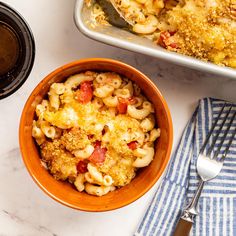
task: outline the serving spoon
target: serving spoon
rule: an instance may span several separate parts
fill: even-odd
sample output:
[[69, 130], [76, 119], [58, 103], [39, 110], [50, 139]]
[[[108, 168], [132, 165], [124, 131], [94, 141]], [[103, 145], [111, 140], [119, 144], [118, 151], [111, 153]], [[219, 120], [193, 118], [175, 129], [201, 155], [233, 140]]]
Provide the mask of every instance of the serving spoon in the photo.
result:
[[120, 28], [131, 28], [134, 24], [135, 23], [125, 18], [124, 13], [118, 9], [117, 5], [115, 4], [114, 0], [96, 0], [96, 1], [102, 8], [105, 13], [108, 17], [108, 22], [111, 24]]

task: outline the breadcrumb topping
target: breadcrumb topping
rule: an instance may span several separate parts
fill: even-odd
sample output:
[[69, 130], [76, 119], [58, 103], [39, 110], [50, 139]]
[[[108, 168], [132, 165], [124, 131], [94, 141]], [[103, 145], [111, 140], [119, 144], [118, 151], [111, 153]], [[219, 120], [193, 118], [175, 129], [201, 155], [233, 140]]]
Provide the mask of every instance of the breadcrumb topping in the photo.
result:
[[167, 11], [166, 20], [176, 33], [172, 36], [173, 41], [177, 43], [177, 49], [175, 49], [168, 47], [169, 50], [173, 50], [187, 55], [196, 57], [204, 60], [208, 60], [220, 65], [224, 65], [234, 67], [236, 68], [236, 23], [233, 15], [232, 14], [232, 1], [228, 0], [221, 1], [215, 0], [216, 1], [198, 0], [190, 0], [192, 1], [187, 1], [183, 7], [178, 5], [170, 11]]

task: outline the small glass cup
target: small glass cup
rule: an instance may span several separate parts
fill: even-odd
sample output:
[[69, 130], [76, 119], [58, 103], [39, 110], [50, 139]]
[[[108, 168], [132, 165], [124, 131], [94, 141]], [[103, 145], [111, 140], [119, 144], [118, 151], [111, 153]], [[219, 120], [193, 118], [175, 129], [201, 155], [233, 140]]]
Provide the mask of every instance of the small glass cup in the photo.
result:
[[0, 3], [0, 24], [6, 26], [13, 35], [18, 44], [17, 48], [18, 54], [15, 60], [13, 65], [10, 66], [8, 71], [6, 71], [2, 74], [0, 74], [0, 99], [4, 98], [10, 95], [16, 91], [25, 82], [29, 75], [32, 69], [34, 61], [35, 55], [35, 44], [33, 35], [30, 28], [22, 16], [15, 10], [6, 4], [1, 2]]

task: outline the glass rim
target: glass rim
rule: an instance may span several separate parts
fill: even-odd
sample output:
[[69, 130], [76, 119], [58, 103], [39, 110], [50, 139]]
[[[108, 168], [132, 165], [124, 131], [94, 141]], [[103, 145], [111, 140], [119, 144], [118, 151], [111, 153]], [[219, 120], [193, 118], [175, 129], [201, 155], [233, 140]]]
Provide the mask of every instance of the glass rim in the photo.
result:
[[33, 34], [28, 24], [21, 14], [14, 9], [10, 6], [0, 1], [0, 21], [7, 24], [14, 29], [17, 37], [19, 37], [22, 46], [21, 55], [20, 53], [21, 59], [20, 64], [15, 65], [14, 73], [10, 72], [6, 75], [0, 79], [5, 80], [6, 85], [0, 88], [0, 100], [11, 95], [19, 89], [24, 83], [27, 79], [33, 67], [35, 56], [35, 42]]

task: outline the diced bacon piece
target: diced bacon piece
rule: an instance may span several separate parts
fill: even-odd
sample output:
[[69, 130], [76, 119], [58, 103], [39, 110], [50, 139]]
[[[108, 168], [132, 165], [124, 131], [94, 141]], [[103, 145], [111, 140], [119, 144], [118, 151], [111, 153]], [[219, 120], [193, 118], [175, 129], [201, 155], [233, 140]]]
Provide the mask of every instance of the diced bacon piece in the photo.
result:
[[94, 146], [95, 149], [94, 150], [90, 157], [88, 158], [90, 162], [91, 161], [93, 164], [97, 164], [100, 165], [104, 163], [106, 157], [105, 156], [105, 155], [107, 151], [107, 149], [106, 148], [102, 148], [101, 146], [101, 142], [99, 141], [97, 141]]
[[129, 149], [134, 150], [137, 148], [137, 143], [138, 145], [137, 141], [133, 141], [127, 144], [129, 148]]
[[177, 32], [172, 31], [174, 32], [166, 31], [162, 31], [164, 32], [161, 32], [159, 39], [158, 44], [165, 48], [171, 48], [175, 49], [179, 47], [178, 46], [176, 42], [174, 42], [174, 38], [171, 36], [175, 36], [173, 35]]
[[88, 171], [87, 166], [88, 162], [84, 161], [79, 161], [76, 167], [79, 174], [80, 172], [82, 174], [87, 172]]
[[118, 101], [118, 105], [117, 107], [119, 114], [124, 114], [128, 111], [127, 110], [128, 105], [135, 105], [133, 104], [137, 103], [137, 99], [133, 97], [127, 98], [129, 99], [121, 98], [119, 96]]
[[76, 92], [75, 99], [79, 101], [80, 103], [85, 104], [91, 101], [93, 96], [93, 92], [92, 85], [91, 81], [85, 81], [80, 84], [80, 89]]
[[126, 99], [120, 98], [118, 98], [118, 106], [117, 107], [119, 114], [125, 114], [127, 110], [128, 103]]

